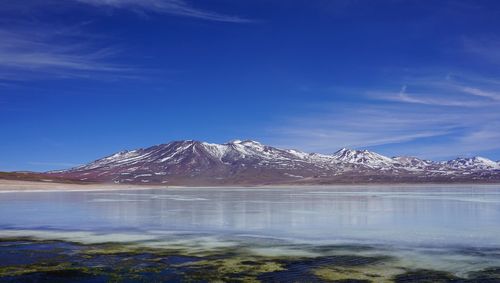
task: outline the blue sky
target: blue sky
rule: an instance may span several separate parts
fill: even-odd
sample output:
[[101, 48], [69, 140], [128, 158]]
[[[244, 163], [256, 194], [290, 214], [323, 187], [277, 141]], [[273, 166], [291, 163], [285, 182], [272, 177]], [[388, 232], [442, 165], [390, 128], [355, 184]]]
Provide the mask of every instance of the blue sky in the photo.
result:
[[219, 0], [203, 1], [171, 0], [6, 0], [0, 7], [0, 170], [51, 170], [85, 163], [120, 150], [148, 146], [173, 140], [192, 139], [221, 143], [234, 139], [253, 139], [271, 145], [329, 154], [342, 147], [373, 150], [389, 156], [410, 155], [437, 160], [466, 156], [479, 155], [500, 160], [500, 5], [497, 1], [328, 1]]

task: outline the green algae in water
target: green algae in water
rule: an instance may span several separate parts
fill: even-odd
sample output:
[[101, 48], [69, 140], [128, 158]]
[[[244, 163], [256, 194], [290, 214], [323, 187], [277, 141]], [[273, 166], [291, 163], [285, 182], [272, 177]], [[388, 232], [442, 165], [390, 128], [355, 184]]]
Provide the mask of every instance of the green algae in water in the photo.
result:
[[[287, 255], [264, 255], [252, 253], [248, 246], [231, 246], [203, 252], [201, 256], [194, 256], [193, 251], [176, 248], [167, 249], [147, 247], [134, 244], [109, 243], [99, 244], [83, 244], [52, 240], [40, 240], [24, 238], [0, 239], [0, 282], [167, 282], [354, 282], [500, 282], [500, 268], [489, 268], [468, 273], [464, 278], [444, 271], [420, 269], [414, 270], [401, 266], [399, 261], [393, 257], [373, 253], [373, 249], [368, 247], [326, 246], [323, 251], [341, 253], [310, 257]], [[312, 251], [320, 252], [322, 247], [312, 247]]]

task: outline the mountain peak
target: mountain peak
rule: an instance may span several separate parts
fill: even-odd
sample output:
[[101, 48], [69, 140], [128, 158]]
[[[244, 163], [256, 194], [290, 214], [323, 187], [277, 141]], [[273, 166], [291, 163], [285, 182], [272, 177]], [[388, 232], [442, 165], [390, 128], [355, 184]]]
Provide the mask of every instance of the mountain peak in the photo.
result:
[[343, 148], [336, 152], [333, 156], [336, 159], [341, 162], [343, 162], [366, 165], [372, 167], [379, 167], [385, 165], [391, 165], [395, 161], [385, 156], [381, 155], [377, 153], [366, 150], [355, 150]]
[[341, 154], [346, 152], [350, 152], [355, 151], [344, 147], [340, 149], [335, 152], [334, 154]]
[[239, 144], [250, 145], [248, 144], [263, 145], [260, 142], [252, 140], [244, 140], [234, 139], [236, 140], [231, 140], [225, 144]]
[[446, 164], [452, 168], [459, 169], [500, 169], [500, 165], [498, 163], [487, 158], [476, 156], [474, 157], [461, 157], [445, 162], [445, 164]]

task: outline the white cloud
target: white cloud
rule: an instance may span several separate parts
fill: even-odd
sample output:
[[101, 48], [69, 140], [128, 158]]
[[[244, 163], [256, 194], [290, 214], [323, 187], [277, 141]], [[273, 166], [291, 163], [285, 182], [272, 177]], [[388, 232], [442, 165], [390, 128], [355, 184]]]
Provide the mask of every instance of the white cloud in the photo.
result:
[[34, 77], [56, 76], [61, 77], [88, 77], [94, 74], [111, 73], [115, 74], [120, 73], [124, 74], [131, 70], [124, 66], [110, 63], [110, 59], [118, 53], [115, 49], [107, 47], [98, 47], [93, 45], [91, 40], [80, 34], [74, 29], [60, 29], [52, 27], [30, 27], [0, 27], [0, 80], [23, 80]]
[[415, 155], [427, 158], [440, 159], [450, 159], [459, 156], [473, 156], [482, 155], [486, 152], [492, 151], [500, 149], [500, 133], [498, 130], [500, 126], [498, 118], [496, 121], [487, 123], [483, 127], [481, 122], [477, 122], [474, 127], [468, 127], [464, 133], [458, 134], [451, 137], [444, 143], [439, 143], [439, 142], [420, 145], [412, 147], [405, 147], [399, 151], [405, 154]]
[[338, 105], [332, 107], [328, 113], [321, 111], [306, 117], [292, 118], [285, 122], [286, 125], [272, 130], [277, 133], [276, 142], [285, 144], [289, 141], [297, 142], [301, 145], [295, 147], [328, 153], [343, 147], [350, 147], [359, 148], [412, 141], [416, 139], [445, 135], [452, 131], [456, 126], [453, 122], [456, 118], [449, 115], [445, 115], [436, 110], [416, 112], [397, 106], [375, 106], [363, 104], [357, 105]]
[[[402, 86], [399, 92], [387, 90], [366, 91], [366, 95], [374, 99], [396, 102], [434, 106], [469, 107], [480, 107], [489, 106], [496, 101], [500, 101], [500, 93], [484, 89], [498, 89], [498, 82], [492, 79], [472, 77], [466, 78], [455, 76], [448, 74], [443, 80], [435, 77], [423, 79], [414, 79]], [[479, 98], [489, 98], [487, 99], [477, 99]]]
[[5, 81], [21, 81], [48, 77], [65, 78], [71, 77], [104, 79], [109, 78], [137, 78], [137, 68], [114, 63], [122, 52], [115, 47], [106, 45], [104, 37], [96, 39], [97, 35], [86, 33], [83, 28], [87, 23], [66, 27], [45, 24], [36, 20], [37, 16], [48, 12], [64, 13], [71, 9], [82, 8], [82, 4], [88, 7], [107, 7], [145, 12], [152, 12], [176, 15], [213, 21], [243, 23], [252, 21], [240, 17], [227, 15], [195, 8], [183, 0], [74, 0], [70, 1], [56, 0], [31, 0], [26, 2], [8, 1], [0, 6], [0, 77], [1, 87], [5, 87]]
[[[359, 96], [356, 103], [333, 102], [329, 107], [312, 107], [309, 114], [288, 118], [280, 122], [280, 126], [271, 128], [271, 142], [278, 145], [318, 152], [331, 153], [342, 147], [363, 148], [369, 147], [376, 150], [389, 143], [394, 151], [387, 154], [409, 154], [427, 158], [446, 158], [461, 155], [472, 155], [487, 151], [500, 149], [500, 104], [496, 98], [496, 92], [484, 90], [499, 87], [487, 78], [462, 80], [449, 79], [444, 81], [433, 80], [425, 81], [416, 79], [402, 85], [399, 91], [392, 92], [373, 90], [360, 91], [366, 95]], [[408, 94], [411, 89], [418, 89], [418, 94]], [[464, 86], [467, 81], [468, 86]]]
[[75, 0], [75, 1], [96, 6], [111, 7], [113, 8], [128, 9], [169, 14], [195, 18], [206, 20], [223, 22], [244, 23], [252, 22], [252, 20], [247, 19], [236, 16], [227, 15], [218, 13], [195, 8], [190, 5], [184, 0]]
[[425, 94], [414, 94], [402, 93], [380, 92], [368, 92], [368, 94], [378, 98], [378, 99], [396, 102], [410, 103], [427, 105], [442, 106], [446, 106], [475, 107], [482, 106], [486, 104], [485, 102], [472, 101], [468, 100], [440, 99], [432, 98]]
[[460, 89], [462, 90], [461, 91], [475, 96], [484, 97], [499, 101], [500, 101], [500, 94], [496, 92], [486, 91], [482, 90], [478, 88], [468, 87], [464, 87]]

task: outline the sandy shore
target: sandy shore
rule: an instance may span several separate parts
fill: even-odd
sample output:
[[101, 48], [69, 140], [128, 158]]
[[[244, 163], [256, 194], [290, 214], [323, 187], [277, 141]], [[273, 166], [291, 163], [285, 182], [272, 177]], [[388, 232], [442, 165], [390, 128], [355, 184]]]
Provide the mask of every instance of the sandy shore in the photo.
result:
[[121, 190], [137, 190], [160, 189], [192, 188], [205, 189], [215, 188], [215, 189], [223, 187], [235, 189], [239, 188], [244, 189], [252, 188], [256, 189], [277, 188], [306, 188], [317, 187], [332, 189], [332, 190], [339, 189], [353, 189], [370, 186], [391, 188], [412, 187], [428, 188], [443, 187], [448, 187], [452, 186], [458, 189], [474, 187], [493, 187], [498, 188], [500, 184], [434, 184], [430, 183], [422, 184], [343, 184], [321, 185], [282, 185], [240, 186], [236, 185], [232, 186], [198, 186], [194, 187], [188, 186], [143, 185], [129, 184], [77, 184], [36, 181], [30, 181], [10, 180], [0, 179], [0, 193], [13, 192], [39, 192], [62, 191], [98, 191]]
[[[0, 180], [0, 192], [10, 192], [15, 191], [19, 192], [46, 191], [82, 191], [105, 190], [116, 190], [139, 189], [144, 189], [159, 188], [161, 187], [149, 186], [126, 185], [124, 184], [74, 184], [47, 182], [28, 181], [8, 180]], [[163, 186], [160, 188], [165, 188]]]

